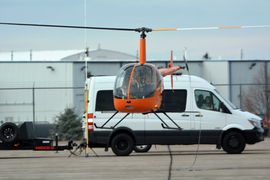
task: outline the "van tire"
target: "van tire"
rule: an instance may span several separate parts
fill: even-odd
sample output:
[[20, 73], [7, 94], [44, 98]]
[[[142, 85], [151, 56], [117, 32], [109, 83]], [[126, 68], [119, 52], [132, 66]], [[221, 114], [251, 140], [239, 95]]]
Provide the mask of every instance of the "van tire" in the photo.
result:
[[231, 131], [233, 132], [230, 132], [224, 136], [222, 144], [222, 148], [225, 149], [223, 150], [230, 154], [240, 154], [245, 148], [246, 142], [245, 138], [241, 133], [236, 131]]
[[150, 150], [152, 145], [151, 144], [149, 145], [140, 145], [134, 146], [134, 151], [138, 153], [142, 153], [147, 152]]
[[16, 141], [19, 137], [19, 129], [17, 125], [13, 123], [9, 122], [2, 124], [0, 128], [0, 138], [2, 141], [2, 142], [10, 144], [16, 142]]
[[133, 151], [134, 145], [134, 141], [129, 135], [124, 133], [120, 133], [113, 137], [112, 142], [111, 140], [111, 145], [112, 151], [116, 154], [114, 155], [121, 156], [127, 156]]

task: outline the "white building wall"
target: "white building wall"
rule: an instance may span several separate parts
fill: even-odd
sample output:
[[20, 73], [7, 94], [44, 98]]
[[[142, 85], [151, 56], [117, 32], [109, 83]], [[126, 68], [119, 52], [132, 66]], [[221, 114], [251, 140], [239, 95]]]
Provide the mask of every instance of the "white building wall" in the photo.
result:
[[88, 72], [90, 72], [92, 76], [93, 75], [113, 75], [113, 76], [117, 74], [117, 73], [120, 68], [121, 67], [119, 62], [111, 63], [113, 62], [107, 63], [101, 62], [103, 63], [89, 63], [88, 66]]
[[[52, 123], [55, 116], [64, 110], [67, 105], [73, 107], [73, 89], [58, 89], [60, 88], [73, 87], [73, 63], [51, 62], [37, 62], [33, 63], [25, 62], [9, 62], [7, 63], [0, 63], [0, 121], [12, 120], [14, 122], [33, 121], [34, 117], [37, 123], [47, 121], [48, 123]], [[35, 116], [33, 116], [33, 97], [35, 102]], [[50, 65], [54, 70], [47, 68]]]

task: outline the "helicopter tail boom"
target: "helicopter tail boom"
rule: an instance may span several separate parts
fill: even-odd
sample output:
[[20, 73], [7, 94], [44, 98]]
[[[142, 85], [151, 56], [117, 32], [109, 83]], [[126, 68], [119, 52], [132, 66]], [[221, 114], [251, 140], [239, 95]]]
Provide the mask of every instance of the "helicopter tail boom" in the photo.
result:
[[166, 69], [159, 69], [159, 71], [163, 77], [164, 77], [173, 73], [181, 69], [181, 67], [180, 66], [176, 66], [174, 67], [170, 67]]

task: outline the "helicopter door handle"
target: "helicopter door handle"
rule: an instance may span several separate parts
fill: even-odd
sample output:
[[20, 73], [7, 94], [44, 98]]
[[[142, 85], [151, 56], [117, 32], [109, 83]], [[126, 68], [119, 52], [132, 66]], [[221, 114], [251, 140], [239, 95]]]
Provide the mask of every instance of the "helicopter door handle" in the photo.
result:
[[189, 117], [189, 115], [187, 114], [183, 114], [182, 117]]
[[200, 114], [196, 114], [198, 115], [195, 115], [195, 117], [202, 117], [204, 116]]

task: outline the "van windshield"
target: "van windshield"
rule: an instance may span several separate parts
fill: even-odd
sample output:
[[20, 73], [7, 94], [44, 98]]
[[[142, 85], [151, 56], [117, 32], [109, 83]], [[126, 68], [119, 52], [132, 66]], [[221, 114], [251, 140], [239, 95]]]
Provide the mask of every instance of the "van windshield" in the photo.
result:
[[237, 109], [235, 105], [232, 103], [226, 98], [216, 89], [215, 90], [223, 99], [224, 100], [225, 100], [228, 105], [233, 109], [235, 109], [233, 110]]

